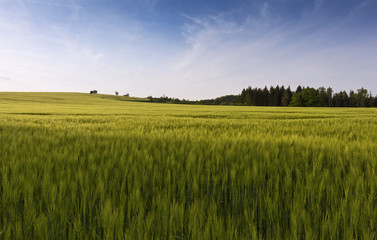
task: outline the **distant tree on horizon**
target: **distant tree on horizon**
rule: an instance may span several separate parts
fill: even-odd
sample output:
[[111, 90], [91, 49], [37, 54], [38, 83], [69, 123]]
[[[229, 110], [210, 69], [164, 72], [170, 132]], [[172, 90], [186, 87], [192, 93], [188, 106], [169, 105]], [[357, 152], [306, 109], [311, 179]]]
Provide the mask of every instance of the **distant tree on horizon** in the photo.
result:
[[357, 105], [360, 107], [365, 107], [367, 106], [366, 103], [368, 96], [368, 90], [363, 88], [357, 90]]
[[293, 96], [290, 104], [289, 105], [289, 106], [300, 107], [320, 107], [321, 105], [321, 97], [319, 91], [313, 88], [306, 87], [308, 88], [304, 88], [301, 92], [296, 92]]
[[282, 106], [288, 106], [290, 102], [292, 97], [292, 93], [290, 87], [289, 85], [287, 89], [286, 88], [284, 92], [281, 100]]

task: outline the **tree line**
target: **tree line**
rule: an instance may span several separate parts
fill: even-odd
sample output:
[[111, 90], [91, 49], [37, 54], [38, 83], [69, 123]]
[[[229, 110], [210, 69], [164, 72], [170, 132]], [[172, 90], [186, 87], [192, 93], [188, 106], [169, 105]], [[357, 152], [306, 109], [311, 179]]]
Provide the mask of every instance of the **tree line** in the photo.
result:
[[[184, 104], [211, 105], [235, 105], [258, 106], [281, 106], [304, 107], [377, 107], [377, 96], [373, 96], [371, 92], [364, 88], [359, 89], [356, 91], [351, 90], [347, 93], [346, 91], [334, 92], [331, 87], [320, 87], [317, 89], [310, 87], [304, 87], [298, 86], [295, 91], [291, 90], [290, 86], [286, 87], [277, 85], [276, 87], [272, 86], [268, 89], [266, 85], [264, 88], [250, 87], [243, 89], [239, 95], [227, 95], [212, 99], [196, 100], [193, 101], [185, 99], [171, 98], [164, 95], [160, 97], [147, 96], [150, 102], [161, 103]], [[97, 94], [97, 90], [92, 90], [89, 94]], [[129, 93], [122, 96], [130, 97]], [[114, 94], [119, 95], [118, 90]]]
[[310, 87], [304, 87], [298, 86], [294, 92], [289, 86], [287, 88], [277, 85], [279, 86], [273, 87], [255, 88], [249, 87], [242, 90], [241, 94], [237, 95], [228, 95], [212, 99], [207, 99], [195, 101], [187, 100], [185, 99], [181, 100], [177, 98], [170, 98], [164, 95], [164, 96], [157, 98], [150, 96], [147, 98], [152, 102], [162, 103], [185, 104], [214, 105], [236, 105], [259, 106], [280, 106], [313, 107], [377, 107], [377, 96], [373, 96], [367, 89], [363, 88], [357, 90], [356, 92], [352, 90], [347, 93], [346, 91], [334, 92], [331, 87], [321, 87], [317, 89]]
[[259, 88], [252, 88], [250, 87], [243, 89], [239, 97], [235, 103], [237, 104], [259, 106], [286, 106], [309, 107], [377, 107], [377, 96], [375, 97], [366, 89], [362, 88], [357, 90], [356, 92], [352, 90], [348, 93], [346, 91], [334, 92], [332, 88], [328, 87], [328, 88], [321, 87], [317, 89], [310, 87], [304, 87], [298, 86], [296, 90], [292, 91], [290, 87], [286, 88], [283, 86], [277, 86], [275, 87], [271, 86], [268, 90], [267, 86], [263, 89]]

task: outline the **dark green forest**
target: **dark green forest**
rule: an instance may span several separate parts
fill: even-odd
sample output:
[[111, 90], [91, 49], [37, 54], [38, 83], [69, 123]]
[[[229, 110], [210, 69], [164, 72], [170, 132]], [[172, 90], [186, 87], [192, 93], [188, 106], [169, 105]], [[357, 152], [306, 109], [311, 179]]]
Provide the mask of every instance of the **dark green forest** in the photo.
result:
[[183, 104], [220, 105], [235, 105], [258, 106], [281, 106], [304, 107], [377, 107], [377, 96], [373, 96], [367, 89], [361, 88], [356, 91], [351, 90], [347, 93], [346, 91], [334, 92], [331, 87], [321, 87], [317, 89], [310, 87], [304, 87], [298, 86], [293, 92], [290, 87], [278, 86], [274, 87], [254, 88], [250, 87], [243, 89], [239, 95], [228, 95], [212, 99], [208, 99], [196, 101], [184, 100], [186, 99], [170, 98], [166, 96], [155, 98], [149, 95], [148, 99], [152, 102]]

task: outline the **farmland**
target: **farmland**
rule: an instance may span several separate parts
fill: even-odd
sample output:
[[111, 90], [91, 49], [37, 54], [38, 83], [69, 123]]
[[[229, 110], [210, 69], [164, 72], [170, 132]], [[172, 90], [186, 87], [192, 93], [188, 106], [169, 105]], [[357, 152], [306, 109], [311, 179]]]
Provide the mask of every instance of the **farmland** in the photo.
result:
[[173, 105], [131, 101], [125, 97], [71, 93], [0, 93], [0, 239], [370, 239], [377, 238], [377, 109], [359, 108], [297, 108]]

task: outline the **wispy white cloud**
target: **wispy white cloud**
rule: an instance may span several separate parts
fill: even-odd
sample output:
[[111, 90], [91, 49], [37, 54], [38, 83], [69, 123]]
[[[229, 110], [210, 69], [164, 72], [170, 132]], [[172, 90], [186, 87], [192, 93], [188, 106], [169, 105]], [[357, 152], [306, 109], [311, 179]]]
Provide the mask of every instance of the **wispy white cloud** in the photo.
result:
[[[343, 90], [344, 86], [356, 88], [363, 86], [377, 91], [377, 86], [375, 82], [377, 71], [373, 66], [377, 64], [377, 57], [371, 53], [377, 50], [375, 44], [377, 35], [371, 38], [348, 41], [335, 38], [345, 29], [339, 29], [339, 23], [334, 22], [327, 25], [316, 26], [317, 23], [304, 18], [296, 24], [286, 25], [285, 21], [279, 24], [271, 23], [264, 17], [260, 18], [261, 23], [252, 18], [246, 18], [241, 24], [216, 16], [211, 16], [200, 19], [185, 16], [192, 22], [185, 25], [183, 34], [192, 47], [183, 54], [180, 60], [173, 67], [174, 78], [180, 79], [180, 84], [176, 91], [187, 97], [194, 93], [199, 97], [214, 97], [219, 95], [239, 92], [241, 88], [251, 85], [261, 87], [265, 85], [309, 85], [317, 87], [330, 85], [339, 90]], [[262, 5], [261, 12], [265, 11], [266, 6]], [[311, 31], [309, 26], [314, 26]], [[340, 18], [339, 22], [345, 21]], [[337, 41], [337, 45], [332, 44]]]
[[269, 3], [266, 2], [264, 3], [263, 4], [260, 11], [260, 16], [261, 14], [262, 18], [264, 18], [268, 17], [269, 11]]
[[153, 10], [156, 6], [158, 4], [159, 0], [141, 0], [142, 4], [150, 10]]
[[315, 14], [319, 12], [323, 6], [323, 5], [326, 0], [315, 0], [314, 3], [313, 15], [314, 14]]

